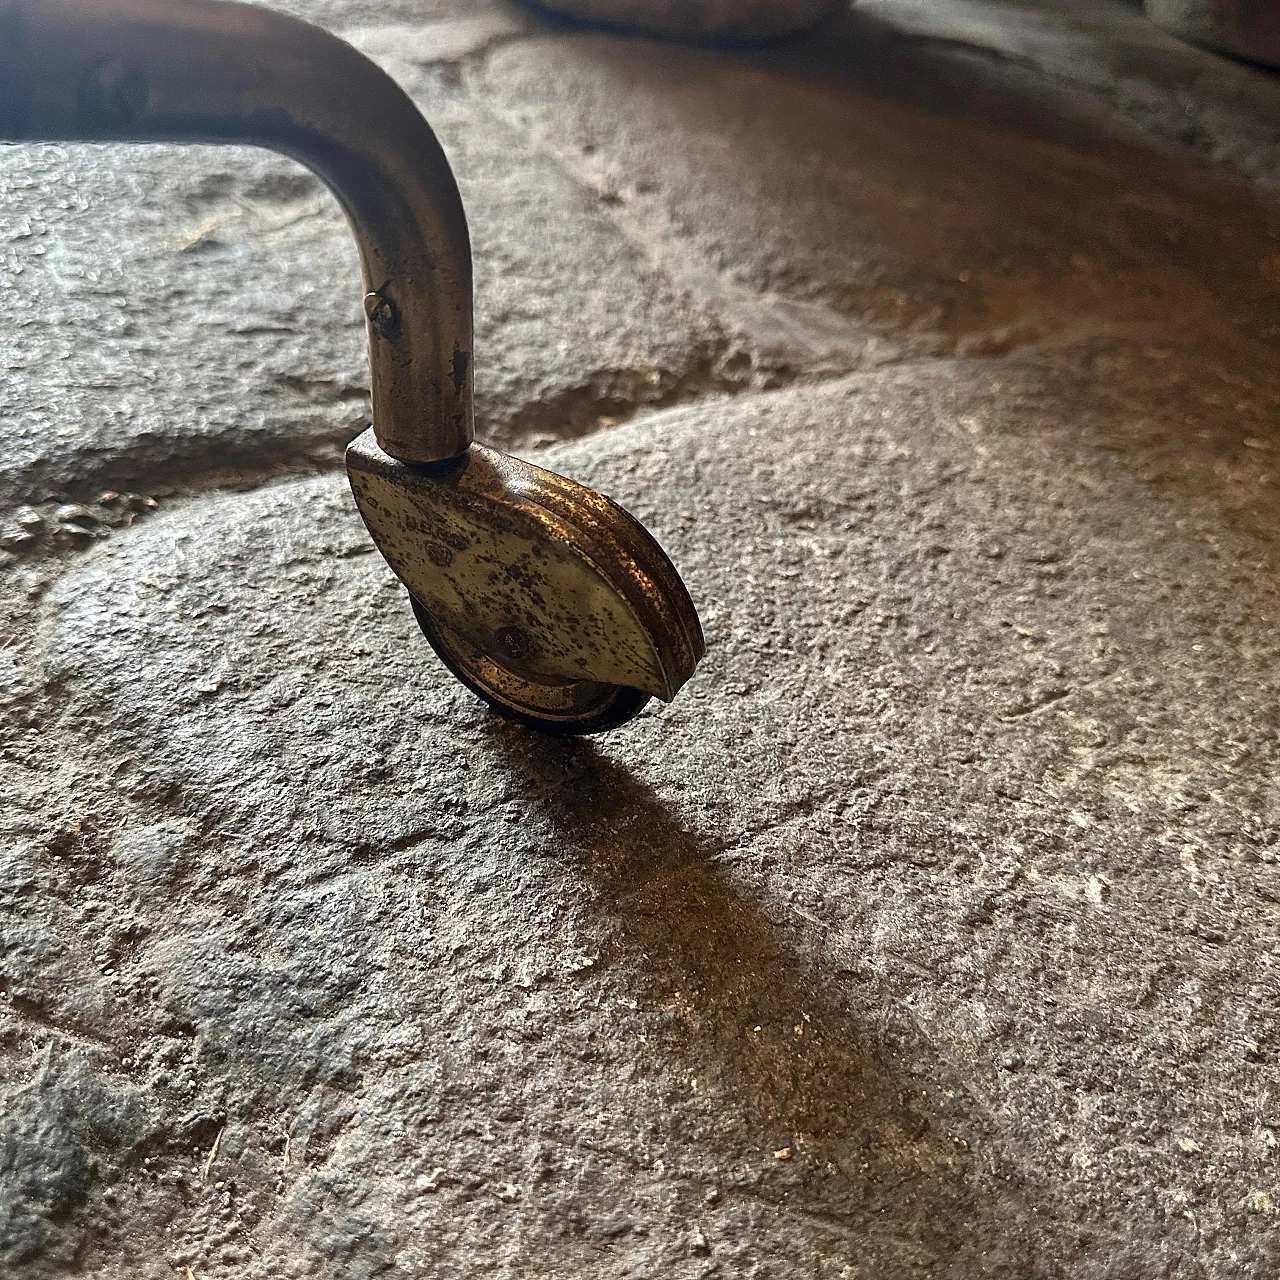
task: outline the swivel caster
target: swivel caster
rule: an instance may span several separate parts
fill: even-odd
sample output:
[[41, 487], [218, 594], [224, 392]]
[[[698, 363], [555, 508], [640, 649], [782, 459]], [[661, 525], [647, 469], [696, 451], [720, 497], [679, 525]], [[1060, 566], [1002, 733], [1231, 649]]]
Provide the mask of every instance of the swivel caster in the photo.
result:
[[421, 630], [450, 671], [499, 713], [533, 727], [558, 734], [601, 732], [633, 718], [653, 695], [670, 701], [704, 652], [697, 614], [675, 569], [642, 525], [605, 496], [532, 464], [474, 444], [459, 458], [427, 467], [401, 463], [383, 452], [370, 430], [349, 445], [346, 462], [357, 504], [375, 543], [408, 589]]
[[347, 449], [348, 472], [358, 509], [376, 544], [409, 591], [420, 626], [448, 669], [500, 714], [552, 733], [592, 733], [615, 727], [637, 714], [652, 695], [670, 701], [705, 651], [696, 611], [677, 573], [646, 529], [606, 497], [560, 476], [474, 444], [471, 255], [466, 219], [450, 167], [430, 127], [396, 83], [351, 46], [316, 27], [274, 11], [221, 0], [0, 0], [0, 141], [192, 142], [260, 145], [280, 151], [307, 165], [328, 184], [350, 219], [360, 249], [371, 373], [372, 426]]

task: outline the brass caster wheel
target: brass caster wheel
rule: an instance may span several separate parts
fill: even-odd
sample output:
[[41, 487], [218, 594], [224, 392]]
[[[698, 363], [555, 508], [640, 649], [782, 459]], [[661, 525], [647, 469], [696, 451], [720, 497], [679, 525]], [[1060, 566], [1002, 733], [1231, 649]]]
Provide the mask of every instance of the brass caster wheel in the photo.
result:
[[536, 683], [524, 678], [490, 658], [456, 634], [437, 624], [423, 605], [410, 594], [410, 601], [419, 626], [435, 652], [452, 674], [498, 714], [542, 732], [559, 735], [586, 735], [614, 729], [635, 717], [650, 700], [651, 695], [638, 689], [591, 681]]
[[372, 424], [346, 450], [347, 469], [357, 507], [374, 541], [410, 594], [420, 626], [440, 658], [459, 679], [499, 713], [549, 733], [582, 734], [608, 730], [634, 717], [652, 696], [670, 702], [704, 655], [704, 640], [694, 603], [670, 560], [642, 525], [607, 497], [570, 479], [474, 443], [472, 276], [468, 227], [457, 186], [438, 140], [409, 97], [383, 70], [338, 37], [270, 8], [212, 0], [0, 0], [0, 142], [180, 142], [265, 145], [307, 165], [327, 183], [350, 218], [360, 252], [371, 378]]
[[613, 728], [635, 717], [651, 696], [670, 701], [701, 659], [705, 646], [695, 608], [675, 568], [652, 536], [625, 510], [600, 493], [520, 459], [473, 444], [464, 455], [430, 466], [404, 464], [384, 453], [369, 430], [347, 447], [348, 471], [357, 505], [376, 544], [408, 591], [420, 629], [448, 669], [498, 713], [550, 734], [590, 734]]

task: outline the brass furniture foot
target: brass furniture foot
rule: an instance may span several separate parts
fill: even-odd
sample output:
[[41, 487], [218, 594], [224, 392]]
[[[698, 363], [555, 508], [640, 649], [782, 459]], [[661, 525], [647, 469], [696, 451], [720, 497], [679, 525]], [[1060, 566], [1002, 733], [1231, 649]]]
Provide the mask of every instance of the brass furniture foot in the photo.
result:
[[648, 532], [616, 504], [582, 485], [473, 443], [472, 273], [468, 228], [455, 180], [434, 134], [408, 96], [370, 60], [328, 32], [277, 12], [222, 0], [0, 0], [0, 141], [246, 143], [278, 150], [305, 164], [327, 183], [348, 215], [360, 249], [371, 373], [372, 425], [347, 451], [355, 502], [374, 540], [408, 590], [423, 632], [450, 670], [500, 713], [554, 733], [588, 733], [612, 727], [634, 716], [652, 695], [669, 701], [692, 673], [705, 648], [696, 611], [676, 571]]

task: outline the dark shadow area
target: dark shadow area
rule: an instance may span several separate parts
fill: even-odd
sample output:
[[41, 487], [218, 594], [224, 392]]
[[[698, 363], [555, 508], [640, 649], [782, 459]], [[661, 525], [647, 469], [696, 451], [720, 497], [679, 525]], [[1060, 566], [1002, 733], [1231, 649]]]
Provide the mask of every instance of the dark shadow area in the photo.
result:
[[584, 19], [557, 12], [537, 0], [519, 0], [519, 6], [532, 13], [548, 25], [549, 29], [570, 32], [598, 32], [642, 38], [664, 38], [689, 47], [750, 50], [768, 48], [790, 44], [835, 27], [839, 19], [829, 19], [808, 30], [783, 35], [752, 38], [717, 35], [699, 36], [695, 34], [680, 36], [667, 34], [661, 37], [657, 33], [644, 31], [628, 25]]
[[[646, 1074], [697, 1080], [717, 1129], [714, 1177], [730, 1184], [744, 1165], [764, 1171], [739, 1189], [753, 1201], [804, 1215], [816, 1237], [846, 1250], [851, 1232], [864, 1240], [860, 1261], [882, 1275], [910, 1273], [917, 1266], [938, 1268], [931, 1274], [1049, 1276], [1060, 1274], [1029, 1247], [1027, 1198], [1019, 1173], [1002, 1158], [996, 1134], [965, 1085], [921, 1038], [903, 1011], [884, 1006], [867, 984], [828, 973], [784, 906], [756, 898], [747, 882], [718, 860], [723, 852], [712, 837], [686, 828], [659, 795], [588, 741], [548, 741], [497, 725], [489, 740], [495, 762], [517, 784], [530, 807], [552, 826], [613, 923], [606, 973], [622, 971], [646, 993], [640, 1007], [676, 1009], [659, 1029], [648, 1021]], [[694, 1149], [686, 1176], [696, 1176], [700, 1158]]]

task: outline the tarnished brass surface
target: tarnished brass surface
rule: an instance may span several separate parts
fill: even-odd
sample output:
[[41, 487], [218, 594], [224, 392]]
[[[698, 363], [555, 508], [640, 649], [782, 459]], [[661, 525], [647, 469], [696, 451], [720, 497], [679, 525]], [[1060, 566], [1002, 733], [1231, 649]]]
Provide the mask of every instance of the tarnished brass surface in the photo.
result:
[[423, 632], [452, 671], [502, 712], [557, 732], [592, 732], [629, 719], [650, 695], [669, 700], [691, 674], [704, 649], [696, 612], [676, 571], [642, 526], [601, 494], [524, 462], [473, 445], [471, 256], [466, 221], [453, 175], [430, 127], [401, 89], [372, 62], [333, 35], [277, 12], [218, 0], [0, 0], [0, 141], [151, 141], [254, 144], [278, 150], [306, 164], [328, 183], [350, 218], [360, 250], [372, 380], [373, 426], [349, 447], [348, 467], [359, 509], [375, 541], [410, 592]]
[[460, 459], [428, 467], [402, 465], [380, 449], [370, 430], [351, 444], [346, 458], [360, 513], [380, 550], [414, 597], [440, 628], [490, 658], [515, 679], [561, 691], [548, 699], [572, 697], [564, 686], [585, 682], [635, 688], [670, 701], [704, 653], [697, 615], [676, 572], [649, 534], [628, 513], [601, 494], [526, 462], [475, 445]]

